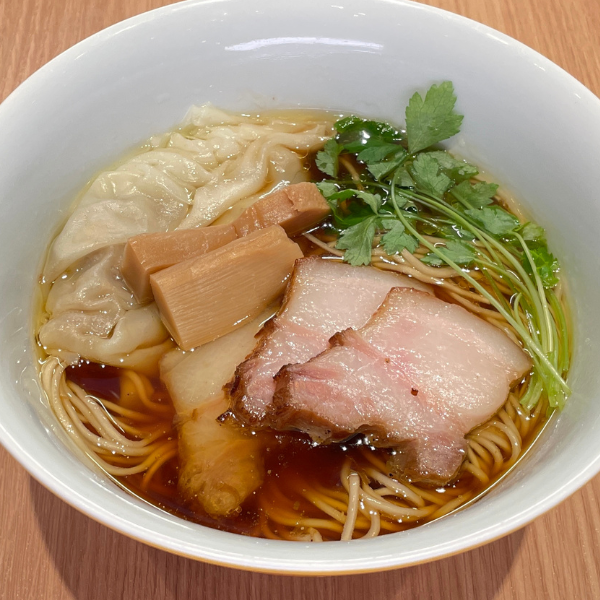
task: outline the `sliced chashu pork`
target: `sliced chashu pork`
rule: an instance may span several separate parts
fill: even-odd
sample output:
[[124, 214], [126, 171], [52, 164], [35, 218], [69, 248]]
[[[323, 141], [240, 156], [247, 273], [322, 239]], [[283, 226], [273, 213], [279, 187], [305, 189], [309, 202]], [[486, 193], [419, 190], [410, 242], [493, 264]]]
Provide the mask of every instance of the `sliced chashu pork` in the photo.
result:
[[259, 346], [237, 369], [230, 391], [232, 411], [238, 419], [252, 426], [268, 425], [265, 416], [272, 401], [275, 388], [274, 376], [285, 365], [305, 362], [328, 348], [330, 336], [349, 327], [361, 328], [383, 301], [392, 287], [412, 286], [426, 292], [429, 288], [425, 285], [406, 276], [369, 267], [355, 267], [347, 264], [314, 257], [297, 260], [282, 306], [276, 317], [265, 326]]
[[363, 329], [342, 331], [331, 339], [331, 348], [304, 364], [286, 366], [276, 377], [277, 387], [269, 419], [275, 429], [304, 431], [319, 443], [343, 440], [356, 433], [366, 433], [373, 444], [380, 447], [398, 447], [401, 451], [391, 460], [396, 469], [415, 480], [444, 483], [450, 480], [461, 466], [466, 446], [465, 434], [488, 419], [505, 403], [512, 382], [521, 377], [532, 366], [529, 357], [500, 330], [457, 305], [446, 303], [429, 294], [409, 288], [394, 288]]

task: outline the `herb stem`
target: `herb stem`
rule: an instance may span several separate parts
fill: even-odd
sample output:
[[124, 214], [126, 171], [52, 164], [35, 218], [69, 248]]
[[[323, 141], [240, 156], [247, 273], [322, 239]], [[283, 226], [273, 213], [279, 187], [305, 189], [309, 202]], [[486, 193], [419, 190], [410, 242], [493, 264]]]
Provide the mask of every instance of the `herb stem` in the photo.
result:
[[[534, 261], [528, 246], [524, 239], [517, 232], [514, 235], [521, 245], [530, 264], [537, 288], [538, 294], [544, 317], [546, 329], [549, 334], [551, 334], [552, 329], [551, 316], [546, 299], [546, 295]], [[545, 351], [550, 353], [553, 352], [553, 340], [552, 336], [548, 335]]]
[[526, 347], [533, 353], [556, 380], [566, 394], [570, 394], [570, 389], [547, 356], [537, 342], [533, 340], [529, 332], [523, 327], [522, 323], [515, 320], [513, 316], [505, 310], [501, 303], [463, 269], [427, 240], [416, 230], [404, 216], [398, 205], [396, 200], [395, 181], [398, 171], [396, 171], [391, 189], [391, 199], [396, 213], [399, 219], [407, 230], [414, 236], [426, 247], [440, 258], [444, 262], [450, 266], [484, 296], [490, 301], [490, 302], [518, 333], [521, 337]]
[[[472, 180], [480, 173], [477, 167], [436, 148], [436, 144], [458, 133], [463, 117], [454, 111], [455, 97], [451, 81], [431, 87], [424, 99], [417, 93], [412, 97], [406, 110], [406, 136], [395, 126], [351, 116], [335, 122], [336, 136], [327, 142], [315, 159], [316, 166], [330, 178], [317, 184], [332, 209], [334, 223], [340, 228], [336, 248], [345, 249], [344, 260], [353, 265], [371, 264], [374, 244], [390, 255], [400, 254], [413, 266], [435, 278], [459, 276], [468, 284], [469, 296], [496, 310], [503, 323], [493, 323], [505, 330], [508, 326], [531, 357], [533, 368], [528, 388], [521, 401], [530, 411], [544, 393], [551, 408], [562, 406], [570, 391], [566, 378], [570, 360], [569, 330], [563, 307], [556, 293], [558, 262], [548, 249], [543, 229], [534, 223], [524, 223], [497, 203], [498, 184]], [[348, 173], [339, 174], [341, 166]], [[486, 305], [488, 321], [492, 319]], [[485, 313], [472, 306], [474, 312]]]

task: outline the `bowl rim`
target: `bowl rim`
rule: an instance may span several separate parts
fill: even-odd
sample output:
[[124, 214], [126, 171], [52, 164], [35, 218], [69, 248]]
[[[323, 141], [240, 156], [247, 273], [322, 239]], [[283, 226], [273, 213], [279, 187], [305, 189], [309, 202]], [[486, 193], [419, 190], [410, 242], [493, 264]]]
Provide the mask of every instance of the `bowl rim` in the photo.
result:
[[[119, 533], [150, 546], [184, 557], [216, 565], [262, 573], [322, 576], [367, 573], [401, 568], [450, 557], [494, 541], [516, 531], [558, 505], [593, 478], [600, 470], [600, 456], [589, 462], [587, 466], [567, 479], [541, 502], [522, 511], [512, 519], [494, 525], [483, 534], [476, 532], [458, 540], [453, 549], [438, 553], [430, 549], [421, 558], [399, 562], [378, 557], [373, 565], [365, 558], [362, 568], [352, 564], [346, 565], [338, 559], [335, 565], [333, 560], [317, 570], [303, 564], [301, 559], [286, 559], [280, 565], [261, 563], [257, 556], [244, 559], [239, 552], [221, 556], [208, 554], [204, 547], [198, 546], [195, 553], [175, 547], [173, 536], [161, 536], [114, 514], [89, 498], [85, 498], [70, 486], [54, 476], [8, 431], [0, 420], [0, 442], [37, 482], [69, 505], [85, 515]], [[46, 79], [62, 64], [67, 64], [87, 47], [109, 42], [111, 38], [130, 28], [138, 26], [170, 13], [208, 4], [225, 4], [232, 0], [185, 0], [135, 15], [99, 31], [69, 47], [38, 69], [17, 86], [0, 104], [0, 112], [10, 110], [33, 90], [43, 86]], [[567, 84], [585, 100], [596, 104], [600, 115], [600, 99], [572, 75], [546, 57], [519, 41], [486, 25], [450, 11], [408, 0], [379, 0], [380, 4], [402, 6], [434, 15], [492, 37], [536, 60], [552, 77]], [[215, 534], [240, 537], [236, 534], [214, 530]], [[275, 542], [288, 545], [285, 541]]]

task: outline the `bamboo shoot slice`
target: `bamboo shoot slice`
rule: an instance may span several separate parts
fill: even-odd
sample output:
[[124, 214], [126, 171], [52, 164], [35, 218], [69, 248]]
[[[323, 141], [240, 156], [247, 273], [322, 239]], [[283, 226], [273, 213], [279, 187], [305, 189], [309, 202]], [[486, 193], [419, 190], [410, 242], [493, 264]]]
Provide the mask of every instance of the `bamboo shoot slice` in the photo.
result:
[[151, 285], [163, 322], [182, 350], [188, 350], [216, 339], [253, 320], [283, 293], [296, 260], [303, 256], [298, 245], [290, 240], [281, 226], [272, 226], [236, 240], [207, 254], [178, 264], [151, 275]]
[[151, 274], [188, 259], [195, 258], [260, 229], [275, 225], [281, 225], [290, 237], [317, 224], [329, 214], [330, 209], [315, 184], [305, 182], [288, 186], [259, 200], [246, 209], [236, 220], [230, 224], [140, 235], [130, 238], [126, 246], [122, 270], [123, 276], [139, 303], [152, 301], [152, 292], [149, 279]]
[[237, 239], [236, 229], [231, 225], [218, 226], [138, 235], [129, 239], [126, 245], [121, 273], [139, 303], [150, 302], [153, 297], [149, 279], [151, 274], [180, 262], [202, 255]]

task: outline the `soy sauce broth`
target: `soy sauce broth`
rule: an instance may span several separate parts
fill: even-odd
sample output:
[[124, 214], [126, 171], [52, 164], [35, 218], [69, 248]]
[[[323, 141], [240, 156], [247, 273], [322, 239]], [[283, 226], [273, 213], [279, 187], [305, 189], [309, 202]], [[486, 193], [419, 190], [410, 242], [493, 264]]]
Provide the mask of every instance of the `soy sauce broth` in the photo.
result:
[[[340, 471], [345, 460], [350, 457], [357, 461], [364, 461], [361, 451], [362, 444], [315, 446], [308, 436], [292, 433], [262, 432], [266, 442], [263, 453], [265, 473], [264, 483], [243, 504], [239, 513], [231, 517], [215, 519], [199, 509], [191, 507], [179, 493], [177, 488], [179, 461], [178, 456], [164, 464], [153, 477], [148, 488], [144, 490], [141, 485], [143, 474], [114, 477], [118, 482], [136, 496], [178, 517], [210, 527], [244, 535], [260, 536], [259, 518], [264, 506], [274, 506], [274, 502], [283, 496], [288, 507], [306, 514], [319, 514], [317, 510], [298, 493], [308, 481], [329, 488], [340, 487]], [[67, 370], [67, 377], [91, 395], [119, 403], [121, 398], [121, 369], [85, 361]], [[159, 397], [163, 403], [173, 406], [168, 394], [159, 379], [151, 379], [155, 390], [154, 399]], [[162, 422], [168, 427], [173, 423], [174, 412]], [[274, 486], [279, 492], [274, 493]], [[157, 418], [155, 424], [161, 423]]]
[[[179, 457], [175, 457], [163, 464], [154, 475], [145, 490], [142, 484], [143, 474], [113, 477], [120, 485], [139, 498], [175, 516], [212, 528], [249, 536], [264, 537], [261, 527], [261, 519], [273, 511], [284, 510], [307, 518], [323, 518], [323, 513], [304, 496], [307, 489], [343, 491], [340, 475], [344, 462], [350, 459], [355, 467], [370, 466], [369, 456], [385, 463], [391, 451], [370, 448], [359, 435], [346, 443], [317, 446], [306, 435], [286, 432], [260, 432], [265, 440], [263, 455], [265, 471], [264, 483], [246, 499], [238, 513], [229, 517], [213, 518], [196, 506], [192, 506], [178, 492]], [[122, 404], [122, 369], [84, 361], [77, 366], [68, 368], [67, 377], [93, 396]], [[464, 473], [452, 484], [436, 491], [446, 491], [452, 500], [452, 490], [468, 488], [473, 491], [475, 499], [506, 474], [503, 470], [487, 486], [483, 486], [469, 473]], [[159, 379], [151, 379], [154, 389], [153, 400], [172, 408], [172, 403], [167, 391]], [[152, 424], [172, 427], [175, 413], [173, 408], [165, 417], [156, 419]], [[422, 520], [409, 523], [399, 523], [395, 530], [403, 530], [418, 526]], [[537, 436], [544, 424], [543, 422], [525, 440], [528, 447]], [[324, 531], [323, 540], [337, 539], [333, 533]], [[278, 534], [277, 524], [271, 526], [272, 532]], [[172, 435], [177, 436], [175, 427]]]

